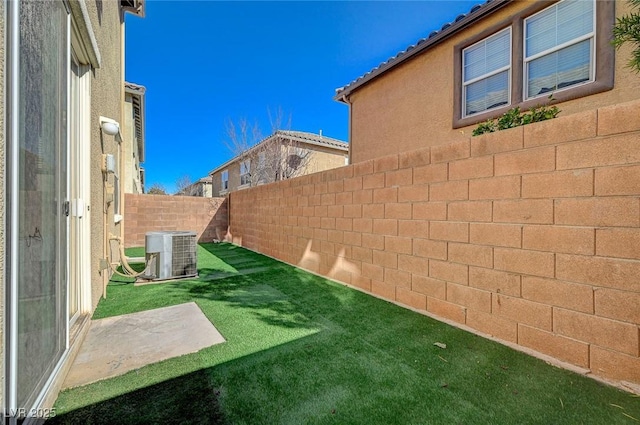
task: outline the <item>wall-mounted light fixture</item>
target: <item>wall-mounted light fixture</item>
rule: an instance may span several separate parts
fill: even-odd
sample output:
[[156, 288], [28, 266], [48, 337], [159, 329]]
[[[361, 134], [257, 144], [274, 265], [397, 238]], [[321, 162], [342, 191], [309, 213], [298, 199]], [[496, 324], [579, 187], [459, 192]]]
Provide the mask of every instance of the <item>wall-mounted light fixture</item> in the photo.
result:
[[120, 133], [120, 126], [118, 122], [112, 119], [100, 116], [99, 121], [100, 119], [100, 125], [103, 132], [108, 135], [114, 136]]

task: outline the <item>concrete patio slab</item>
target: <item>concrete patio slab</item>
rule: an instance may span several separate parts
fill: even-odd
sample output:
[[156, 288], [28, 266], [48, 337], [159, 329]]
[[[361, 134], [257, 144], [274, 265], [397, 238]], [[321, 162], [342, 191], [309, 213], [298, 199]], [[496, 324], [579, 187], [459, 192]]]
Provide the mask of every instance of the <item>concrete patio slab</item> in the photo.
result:
[[89, 331], [64, 383], [63, 388], [75, 387], [120, 375], [152, 363], [195, 352], [207, 347], [224, 342], [224, 338], [202, 312], [195, 302], [92, 321]]

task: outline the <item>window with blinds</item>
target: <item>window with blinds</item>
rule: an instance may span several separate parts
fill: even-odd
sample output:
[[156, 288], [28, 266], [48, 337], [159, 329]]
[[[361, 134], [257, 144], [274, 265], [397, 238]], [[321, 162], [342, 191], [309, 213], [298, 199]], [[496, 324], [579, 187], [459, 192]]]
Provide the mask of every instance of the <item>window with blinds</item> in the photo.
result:
[[522, 111], [548, 103], [551, 94], [554, 104], [611, 90], [615, 81], [615, 49], [610, 41], [615, 20], [615, 0], [560, 0], [552, 2], [543, 1], [533, 2], [492, 27], [484, 29], [480, 26], [469, 38], [454, 46], [454, 76], [456, 83], [454, 90], [453, 115], [453, 128], [459, 128], [494, 118], [516, 106]]
[[595, 9], [593, 0], [564, 0], [526, 19], [524, 25], [524, 76], [525, 100], [594, 80], [594, 67]]
[[463, 77], [464, 115], [468, 116], [509, 104], [510, 100], [509, 90], [510, 86], [511, 52], [511, 28], [507, 28], [463, 50]]

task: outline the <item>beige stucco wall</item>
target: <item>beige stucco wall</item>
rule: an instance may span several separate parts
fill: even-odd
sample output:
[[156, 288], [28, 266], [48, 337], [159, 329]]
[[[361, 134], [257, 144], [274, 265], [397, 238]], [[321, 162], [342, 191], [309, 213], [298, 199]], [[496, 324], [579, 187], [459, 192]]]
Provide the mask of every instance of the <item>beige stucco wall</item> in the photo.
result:
[[[227, 168], [216, 172], [212, 174], [212, 196], [221, 196], [221, 191], [223, 195], [229, 191], [235, 190], [239, 185], [240, 181], [239, 172], [240, 174], [239, 166], [239, 162], [235, 162], [230, 164]], [[226, 192], [222, 192], [222, 185], [221, 176], [223, 171], [229, 171], [229, 183], [228, 188], [230, 189]]]
[[201, 187], [200, 193], [202, 193], [202, 196], [205, 197], [209, 197], [209, 198], [213, 196], [212, 193], [212, 185], [209, 183], [201, 183], [202, 189]]
[[[103, 191], [103, 175], [101, 169], [101, 158], [103, 153], [116, 155], [118, 147], [114, 137], [102, 134], [100, 130], [99, 116], [104, 116], [121, 122], [123, 118], [122, 105], [124, 98], [124, 70], [122, 64], [123, 55], [122, 18], [118, 2], [86, 2], [87, 7], [102, 60], [101, 68], [94, 70], [91, 82], [91, 202], [91, 261], [92, 303], [94, 309], [103, 293], [103, 285], [109, 277], [108, 270], [100, 270], [100, 259], [107, 258], [107, 250], [104, 243], [106, 233], [120, 234], [119, 226], [113, 225], [113, 202], [104, 215], [105, 198]], [[108, 181], [113, 182], [111, 175]]]
[[309, 174], [344, 166], [345, 165], [345, 158], [348, 158], [348, 152], [343, 152], [337, 153], [333, 150], [321, 147], [315, 147], [311, 154], [312, 156], [307, 168], [305, 174]]
[[[350, 95], [352, 117], [351, 122], [351, 136], [352, 162], [358, 162], [391, 154], [409, 151], [423, 147], [463, 140], [471, 133], [475, 125], [457, 129], [452, 128], [454, 93], [454, 46], [482, 31], [495, 25], [531, 5], [533, 0], [515, 2], [457, 34], [445, 42], [432, 48], [358, 89]], [[625, 47], [616, 52], [615, 77], [615, 86], [614, 90], [558, 104], [562, 116], [637, 99], [640, 95], [640, 78], [626, 67], [630, 54], [630, 47]], [[625, 1], [616, 1], [616, 17], [630, 12]]]

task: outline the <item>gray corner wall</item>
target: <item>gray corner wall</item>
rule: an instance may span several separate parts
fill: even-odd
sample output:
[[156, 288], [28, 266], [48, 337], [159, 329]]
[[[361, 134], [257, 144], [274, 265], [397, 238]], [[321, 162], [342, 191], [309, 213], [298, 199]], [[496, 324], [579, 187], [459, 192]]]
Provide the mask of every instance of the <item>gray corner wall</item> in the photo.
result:
[[113, 203], [104, 213], [105, 199], [103, 189], [103, 175], [101, 169], [101, 154], [111, 154], [116, 155], [118, 146], [113, 137], [101, 134], [99, 117], [103, 116], [122, 122], [122, 105], [124, 98], [124, 70], [122, 65], [123, 57], [122, 16], [120, 11], [119, 2], [113, 1], [92, 2], [87, 0], [86, 4], [102, 60], [101, 67], [94, 70], [91, 82], [91, 222], [91, 247], [92, 255], [91, 262], [92, 304], [95, 309], [103, 291], [103, 286], [108, 278], [108, 270], [100, 270], [100, 260], [108, 256], [105, 240], [109, 232], [119, 234], [119, 228], [113, 224]]

